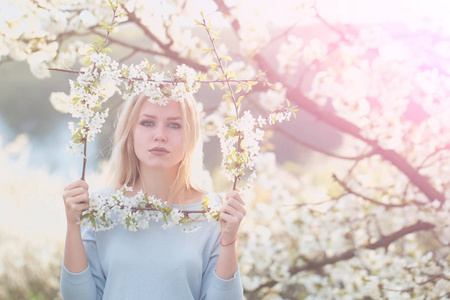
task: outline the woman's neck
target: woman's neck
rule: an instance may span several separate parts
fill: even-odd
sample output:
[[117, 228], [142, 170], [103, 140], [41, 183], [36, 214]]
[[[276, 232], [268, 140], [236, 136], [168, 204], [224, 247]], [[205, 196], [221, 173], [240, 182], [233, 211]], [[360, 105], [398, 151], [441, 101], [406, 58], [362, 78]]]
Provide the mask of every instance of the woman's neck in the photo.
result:
[[153, 195], [163, 201], [168, 201], [170, 190], [176, 178], [177, 174], [177, 169], [168, 169], [164, 170], [158, 169], [149, 169], [141, 168], [140, 173], [140, 177], [134, 188], [134, 191], [142, 190], [149, 195]]

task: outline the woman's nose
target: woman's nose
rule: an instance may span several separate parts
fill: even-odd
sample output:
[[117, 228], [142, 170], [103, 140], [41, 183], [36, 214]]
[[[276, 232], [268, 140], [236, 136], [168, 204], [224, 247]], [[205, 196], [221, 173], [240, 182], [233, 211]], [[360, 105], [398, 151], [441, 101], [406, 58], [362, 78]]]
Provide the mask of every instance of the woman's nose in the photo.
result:
[[167, 141], [167, 137], [164, 128], [158, 126], [154, 134], [154, 141], [162, 142], [166, 142]]

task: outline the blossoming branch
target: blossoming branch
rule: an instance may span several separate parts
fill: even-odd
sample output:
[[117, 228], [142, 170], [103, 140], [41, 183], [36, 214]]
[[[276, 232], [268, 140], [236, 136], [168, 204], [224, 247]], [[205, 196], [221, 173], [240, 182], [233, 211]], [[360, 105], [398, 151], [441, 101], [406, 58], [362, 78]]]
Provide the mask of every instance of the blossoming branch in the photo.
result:
[[[112, 51], [105, 47], [109, 34], [117, 24], [115, 21], [120, 4], [110, 2], [113, 13], [112, 23], [103, 25], [107, 32], [105, 40], [98, 39], [92, 47], [91, 54], [87, 60], [87, 69], [83, 71], [52, 69], [59, 71], [66, 71], [79, 74], [76, 81], [70, 81], [70, 102], [67, 108], [74, 118], [79, 118], [79, 123], [69, 122], [69, 126], [72, 136], [68, 149], [72, 154], [83, 156], [83, 179], [85, 174], [87, 142], [93, 140], [96, 134], [101, 132], [101, 128], [108, 115], [108, 109], [103, 109], [101, 105], [117, 92], [126, 100], [142, 93], [146, 95], [149, 102], [165, 106], [169, 100], [182, 101], [187, 96], [197, 92], [201, 83], [208, 83], [213, 90], [215, 84], [219, 83], [227, 90], [222, 100], [231, 101], [234, 107], [235, 115], [228, 118], [218, 132], [223, 156], [222, 165], [223, 172], [230, 181], [234, 181], [233, 189], [236, 189], [237, 181], [241, 181], [247, 169], [253, 172], [248, 179], [247, 188], [256, 176], [254, 169], [255, 159], [260, 149], [258, 144], [264, 137], [263, 125], [289, 120], [296, 110], [288, 104], [273, 110], [265, 117], [254, 118], [249, 110], [241, 117], [239, 112], [243, 98], [259, 82], [269, 85], [264, 78], [264, 73], [260, 72], [256, 80], [237, 79], [235, 73], [225, 69], [223, 62], [232, 58], [219, 55], [214, 42], [218, 37], [206, 22], [203, 12], [201, 13], [203, 20], [197, 23], [204, 26], [210, 39], [212, 48], [203, 49], [214, 54], [218, 62], [210, 64], [213, 71], [217, 68], [223, 73], [213, 80], [207, 80], [207, 74], [202, 74], [185, 65], [177, 65], [175, 73], [157, 72], [146, 59], [137, 65], [121, 65], [106, 53]], [[104, 230], [112, 228], [119, 223], [125, 225], [127, 229], [132, 231], [147, 228], [149, 220], [163, 219], [165, 228], [175, 225], [185, 225], [185, 231], [192, 231], [193, 218], [189, 215], [195, 214], [209, 220], [218, 220], [220, 206], [211, 204], [208, 197], [203, 200], [202, 210], [198, 211], [178, 210], [154, 197], [138, 192], [135, 197], [125, 197], [125, 191], [116, 191], [109, 197], [91, 196], [90, 207], [83, 215], [80, 221], [82, 225], [91, 227], [95, 230]], [[246, 92], [236, 99], [236, 93]], [[231, 83], [237, 83], [236, 92]], [[117, 219], [112, 218], [113, 213], [118, 215]]]

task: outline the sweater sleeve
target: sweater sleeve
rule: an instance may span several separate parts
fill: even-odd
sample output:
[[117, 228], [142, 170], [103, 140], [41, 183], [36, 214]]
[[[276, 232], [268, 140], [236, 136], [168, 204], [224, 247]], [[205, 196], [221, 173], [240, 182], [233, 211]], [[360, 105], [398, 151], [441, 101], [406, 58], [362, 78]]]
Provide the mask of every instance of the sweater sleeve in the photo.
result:
[[83, 271], [79, 273], [73, 273], [67, 270], [63, 263], [61, 274], [61, 279], [60, 283], [61, 287], [61, 294], [64, 300], [89, 300], [102, 299], [103, 292], [106, 280], [101, 267], [98, 255], [95, 233], [91, 229], [82, 228], [82, 236], [88, 262], [88, 267]]
[[216, 265], [220, 251], [221, 247], [220, 242], [220, 236], [215, 242], [213, 250], [207, 264], [206, 270], [203, 275], [202, 285], [201, 292], [200, 300], [226, 300], [233, 299], [238, 300], [243, 299], [243, 288], [240, 277], [239, 268], [234, 274], [232, 279], [226, 280], [219, 277], [215, 272]]

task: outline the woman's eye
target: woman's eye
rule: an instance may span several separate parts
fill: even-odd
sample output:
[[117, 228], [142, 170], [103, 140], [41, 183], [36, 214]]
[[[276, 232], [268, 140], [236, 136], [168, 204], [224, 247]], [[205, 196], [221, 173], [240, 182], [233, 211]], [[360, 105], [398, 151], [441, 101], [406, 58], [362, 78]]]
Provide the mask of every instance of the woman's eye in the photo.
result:
[[150, 121], [142, 121], [140, 124], [147, 127], [155, 125], [154, 124], [154, 122]]
[[171, 123], [167, 126], [174, 129], [179, 129], [181, 128], [181, 124], [177, 123]]

